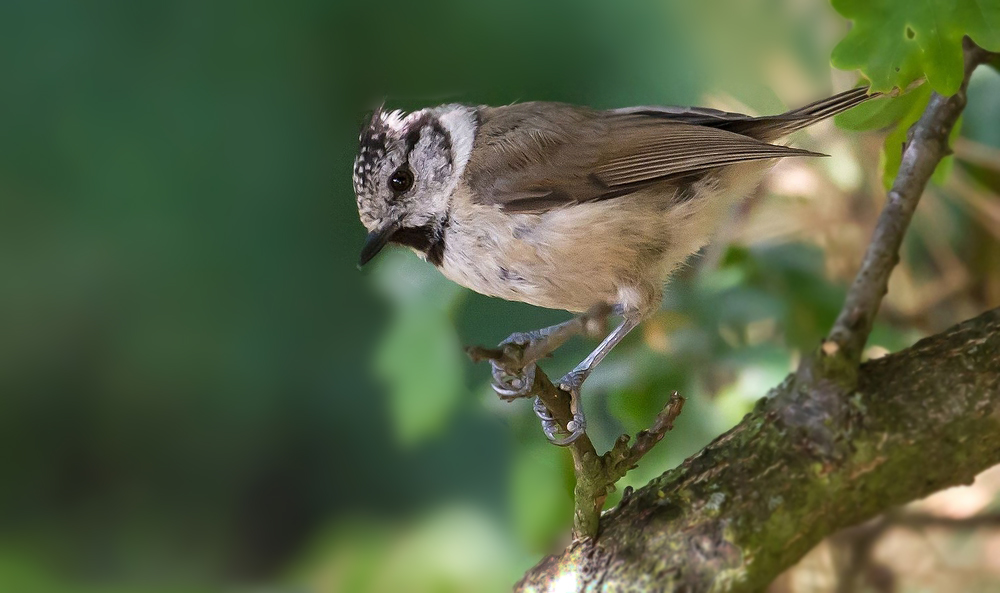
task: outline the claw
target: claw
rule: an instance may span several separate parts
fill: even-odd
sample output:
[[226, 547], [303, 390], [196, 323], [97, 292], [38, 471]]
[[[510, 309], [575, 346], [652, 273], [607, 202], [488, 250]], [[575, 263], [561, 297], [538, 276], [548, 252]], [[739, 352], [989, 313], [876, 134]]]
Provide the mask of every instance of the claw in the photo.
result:
[[[588, 332], [594, 321], [604, 321], [611, 311], [621, 310], [624, 316], [624, 307], [614, 308], [602, 305], [560, 324], [534, 331], [513, 333], [500, 343], [507, 365], [491, 360], [492, 372], [492, 388], [501, 398], [509, 400], [528, 396], [534, 387], [536, 366], [535, 362], [549, 355], [572, 336]], [[540, 400], [536, 398], [534, 406], [535, 413], [540, 418], [545, 435], [552, 443], [561, 446], [569, 445], [585, 433], [586, 420], [580, 406], [580, 387], [592, 369], [622, 337], [638, 323], [640, 317], [625, 317], [621, 325], [605, 338], [602, 344], [557, 384], [571, 395], [570, 407], [572, 418], [565, 427], [560, 425]], [[508, 346], [522, 347], [516, 352], [508, 352]], [[516, 365], [523, 365], [523, 369], [511, 368]]]
[[513, 373], [495, 361], [491, 360], [492, 374], [491, 386], [501, 398], [510, 400], [528, 396], [534, 384], [536, 364], [531, 363], [524, 367], [520, 373]]
[[542, 429], [548, 440], [553, 443], [561, 441], [563, 437], [559, 436], [563, 431], [540, 398], [536, 397], [534, 401], [533, 408], [534, 413], [538, 416], [541, 421]]
[[552, 422], [554, 419], [549, 410], [540, 398], [536, 397], [533, 404], [533, 412], [544, 422]]
[[[529, 395], [534, 384], [536, 364], [532, 361], [528, 361], [523, 368], [518, 371], [513, 371], [495, 360], [491, 360], [492, 374], [491, 387], [500, 397], [506, 400], [518, 399]], [[501, 349], [511, 345], [528, 347], [538, 338], [530, 332], [518, 332], [510, 335], [498, 345]]]
[[555, 438], [547, 433], [546, 434], [551, 444], [562, 447], [571, 445], [575, 441], [584, 434], [584, 430], [576, 430], [563, 438]]
[[554, 444], [560, 446], [569, 445], [585, 433], [587, 424], [580, 402], [580, 388], [590, 372], [583, 370], [572, 370], [557, 382], [557, 386], [570, 394], [570, 410], [573, 415], [572, 419], [567, 423], [566, 428], [570, 433], [563, 438], [558, 440], [549, 439]]
[[555, 420], [551, 413], [540, 398], [536, 397], [533, 406], [534, 411], [541, 421], [543, 432], [551, 443], [557, 446], [568, 446], [585, 433], [586, 429], [586, 420], [582, 411], [579, 407], [579, 389], [568, 390], [571, 397], [570, 408], [574, 416], [567, 424], [566, 429], [562, 428]]

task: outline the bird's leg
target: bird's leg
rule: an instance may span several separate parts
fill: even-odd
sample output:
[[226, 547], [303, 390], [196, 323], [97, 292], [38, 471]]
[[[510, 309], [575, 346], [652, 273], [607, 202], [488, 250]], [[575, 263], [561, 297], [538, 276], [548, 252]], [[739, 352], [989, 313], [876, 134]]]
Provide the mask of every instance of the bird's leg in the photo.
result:
[[574, 418], [565, 427], [570, 433], [559, 438], [560, 427], [554, 421], [542, 402], [536, 399], [535, 412], [542, 421], [543, 431], [552, 443], [559, 446], [569, 445], [586, 431], [586, 422], [580, 401], [580, 387], [592, 371], [617, 344], [633, 329], [641, 322], [642, 315], [636, 312], [625, 312], [622, 323], [605, 338], [580, 364], [558, 381], [557, 386], [570, 394], [570, 408]]
[[529, 332], [520, 332], [512, 334], [498, 345], [502, 348], [509, 345], [524, 346], [519, 356], [520, 368], [511, 368], [491, 359], [492, 373], [492, 387], [497, 394], [506, 399], [512, 399], [526, 396], [530, 391], [534, 382], [535, 363], [553, 352], [570, 338], [576, 335], [586, 333], [595, 321], [603, 321], [613, 310], [611, 306], [601, 305], [594, 308], [569, 320], [552, 326]]

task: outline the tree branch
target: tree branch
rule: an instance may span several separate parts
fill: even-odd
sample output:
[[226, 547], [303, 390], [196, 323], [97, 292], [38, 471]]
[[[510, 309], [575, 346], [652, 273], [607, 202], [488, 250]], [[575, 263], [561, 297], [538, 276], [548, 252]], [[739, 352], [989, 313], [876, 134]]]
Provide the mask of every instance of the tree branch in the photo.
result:
[[925, 186], [941, 158], [948, 154], [948, 137], [965, 105], [965, 92], [972, 70], [992, 56], [966, 40], [966, 73], [960, 92], [950, 98], [933, 94], [923, 115], [910, 131], [900, 169], [857, 276], [827, 341], [735, 428], [678, 468], [653, 481], [603, 517], [596, 538], [575, 542], [560, 556], [547, 558], [524, 577], [518, 591], [634, 590], [651, 586], [664, 591], [758, 591], [830, 533], [941, 488], [968, 480], [1000, 458], [1000, 308], [894, 355], [858, 366], [908, 225]]
[[902, 351], [861, 365], [857, 389], [846, 402], [849, 409], [842, 424], [828, 426], [824, 446], [818, 446], [809, 432], [785, 420], [813, 413], [811, 400], [781, 404], [796, 383], [791, 377], [774, 390], [740, 424], [681, 465], [649, 483], [603, 516], [597, 539], [575, 542], [559, 556], [549, 557], [530, 571], [516, 589], [520, 591], [625, 591], [654, 585], [657, 591], [757, 591], [810, 550], [822, 538], [842, 528], [864, 521], [890, 508], [950, 486], [970, 483], [978, 472], [1000, 462], [1000, 309], [996, 309]]
[[928, 105], [919, 121], [910, 129], [903, 150], [901, 164], [857, 275], [846, 297], [845, 302], [822, 350], [827, 355], [838, 354], [848, 363], [857, 366], [883, 297], [887, 293], [889, 277], [898, 260], [898, 252], [923, 190], [941, 159], [951, 153], [948, 142], [949, 135], [966, 105], [966, 90], [972, 72], [991, 55], [965, 38], [965, 76], [959, 92], [949, 98], [933, 93]]
[[[598, 454], [586, 432], [568, 446], [572, 455], [575, 477], [574, 498], [573, 534], [575, 540], [591, 538], [597, 534], [601, 512], [608, 494], [616, 482], [637, 465], [641, 458], [673, 428], [673, 422], [681, 412], [685, 400], [675, 391], [649, 429], [641, 431], [635, 436], [635, 443], [629, 446], [630, 439], [627, 434], [620, 436], [611, 450], [602, 455]], [[538, 397], [558, 424], [565, 429], [572, 417], [569, 394], [555, 386], [541, 369], [536, 368], [533, 372], [534, 384], [528, 395]], [[493, 349], [478, 347], [470, 347], [465, 350], [473, 361], [494, 360], [509, 369], [522, 369], [523, 346], [509, 344], [501, 348]]]

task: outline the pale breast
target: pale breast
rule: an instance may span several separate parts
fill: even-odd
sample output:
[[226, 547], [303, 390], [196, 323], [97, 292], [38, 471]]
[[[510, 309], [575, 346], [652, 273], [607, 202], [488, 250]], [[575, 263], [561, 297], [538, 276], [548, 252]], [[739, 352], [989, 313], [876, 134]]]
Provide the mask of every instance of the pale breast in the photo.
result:
[[441, 271], [455, 282], [483, 294], [545, 307], [580, 312], [598, 304], [622, 305], [645, 313], [659, 307], [664, 282], [689, 256], [707, 243], [730, 207], [751, 192], [771, 163], [759, 161], [729, 166], [690, 185], [654, 186], [618, 198], [573, 204], [539, 213], [507, 212], [497, 205], [477, 203], [468, 198], [469, 190], [462, 187], [453, 197]]
[[648, 199], [624, 199], [576, 205], [539, 214], [505, 213], [492, 206], [469, 204], [453, 209], [446, 237], [447, 246], [441, 268], [443, 273], [452, 280], [480, 293], [549, 308], [583, 311], [598, 303], [625, 304], [632, 308], [645, 308], [658, 305], [663, 278], [662, 258], [670, 249], [670, 233], [661, 207]]

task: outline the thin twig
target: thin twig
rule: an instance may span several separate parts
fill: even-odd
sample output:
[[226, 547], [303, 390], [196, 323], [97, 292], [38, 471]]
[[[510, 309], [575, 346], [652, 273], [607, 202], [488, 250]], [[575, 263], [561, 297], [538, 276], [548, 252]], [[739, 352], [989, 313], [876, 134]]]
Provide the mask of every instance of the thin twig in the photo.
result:
[[837, 569], [835, 593], [851, 593], [859, 589], [859, 580], [866, 576], [873, 560], [872, 551], [879, 540], [890, 527], [887, 514], [863, 524], [845, 529], [830, 538], [830, 542], [833, 546], [835, 563]]
[[[605, 500], [594, 496], [591, 486], [593, 481], [590, 476], [600, 473], [600, 458], [589, 436], [585, 432], [568, 446], [572, 456], [577, 485], [574, 494], [574, 534], [576, 538], [592, 537], [596, 535], [600, 510]], [[540, 368], [534, 370], [534, 384], [525, 397], [538, 397], [545, 404], [553, 418], [564, 430], [573, 417], [570, 407], [570, 394], [557, 388]], [[524, 368], [519, 358], [524, 349], [514, 343], [500, 348], [469, 347], [465, 350], [474, 362], [489, 360], [497, 361], [507, 369], [517, 369]]]
[[[572, 456], [575, 476], [573, 530], [574, 539], [579, 540], [596, 537], [598, 531], [600, 515], [608, 494], [616, 482], [637, 465], [641, 458], [673, 428], [673, 423], [682, 410], [684, 399], [674, 392], [650, 429], [641, 431], [636, 436], [634, 444], [629, 448], [629, 436], [622, 435], [611, 450], [600, 456], [586, 432], [568, 446]], [[525, 397], [539, 397], [555, 420], [564, 430], [573, 417], [570, 407], [570, 395], [553, 384], [541, 369], [535, 368], [533, 387]], [[470, 347], [465, 350], [474, 362], [489, 360], [498, 361], [508, 369], [522, 368], [519, 357], [524, 349], [519, 345], [512, 344], [499, 348]]]
[[602, 456], [609, 479], [613, 478], [612, 484], [636, 466], [641, 458], [653, 448], [673, 427], [674, 422], [681, 412], [685, 401], [675, 390], [669, 400], [657, 416], [651, 428], [637, 433], [633, 443], [630, 448], [628, 435], [622, 435], [616, 442], [613, 448]]
[[960, 91], [948, 98], [932, 92], [930, 101], [921, 118], [910, 130], [903, 151], [901, 165], [877, 224], [859, 271], [847, 295], [840, 313], [821, 351], [826, 356], [839, 355], [856, 369], [882, 299], [887, 292], [889, 277], [899, 258], [898, 253], [908, 226], [925, 187], [940, 160], [949, 154], [948, 138], [966, 104], [966, 91], [971, 72], [992, 55], [973, 44], [966, 38], [965, 64], [966, 72]]
[[957, 531], [986, 528], [991, 529], [1000, 528], [1000, 512], [986, 512], [968, 517], [960, 518], [945, 517], [921, 512], [903, 510], [889, 512], [869, 522], [842, 530], [830, 538], [838, 559], [837, 582], [836, 593], [849, 593], [858, 589], [859, 579], [871, 577], [874, 559], [872, 552], [883, 536], [893, 528], [897, 527], [920, 531], [929, 528]]
[[889, 520], [892, 525], [914, 529], [937, 528], [957, 530], [984, 528], [1000, 528], [1000, 512], [992, 511], [961, 518], [948, 517], [916, 512], [906, 512], [889, 515]]

